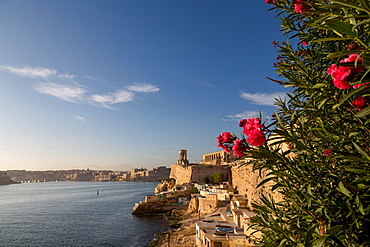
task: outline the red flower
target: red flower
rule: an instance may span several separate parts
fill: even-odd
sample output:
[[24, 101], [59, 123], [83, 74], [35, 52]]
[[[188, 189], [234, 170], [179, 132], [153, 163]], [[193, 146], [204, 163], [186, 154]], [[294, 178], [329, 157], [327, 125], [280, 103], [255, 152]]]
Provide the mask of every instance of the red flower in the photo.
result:
[[357, 98], [353, 101], [352, 102], [353, 107], [359, 109], [357, 110], [361, 110], [365, 105], [365, 103], [368, 101], [362, 96], [361, 96]]
[[238, 137], [234, 142], [234, 146], [232, 148], [233, 152], [235, 156], [239, 157], [243, 156], [243, 152], [249, 148], [245, 140], [240, 140]]
[[[348, 78], [354, 73], [359, 73], [363, 71], [364, 70], [364, 66], [351, 67], [343, 66], [337, 66], [336, 64], [332, 64], [329, 68], [327, 72], [329, 74], [332, 76], [333, 82], [336, 87], [340, 89], [349, 89], [351, 86], [348, 81]], [[340, 61], [342, 63], [356, 62], [356, 61], [361, 64], [362, 60], [358, 55], [359, 54], [352, 54], [347, 58], [345, 58]]]
[[324, 151], [324, 155], [327, 157], [331, 154], [331, 150], [329, 149], [325, 149]]
[[258, 146], [262, 145], [266, 140], [266, 139], [261, 128], [263, 127], [260, 123], [260, 119], [258, 118], [252, 118], [248, 119], [244, 119], [240, 121], [239, 126], [244, 128], [243, 133], [248, 136], [248, 141], [251, 145]]
[[247, 124], [248, 120], [246, 119], [242, 119], [239, 123], [239, 127], [242, 127]]
[[251, 145], [255, 146], [259, 146], [263, 145], [266, 141], [266, 138], [261, 130], [257, 129], [252, 130], [248, 136], [248, 141]]
[[276, 0], [265, 0], [266, 4], [276, 3]]
[[[362, 62], [362, 58], [357, 55], [359, 54], [352, 54], [347, 58], [345, 58], [340, 61], [342, 63], [356, 62], [357, 60], [357, 63], [361, 63]], [[364, 70], [364, 66], [358, 66], [356, 67], [347, 67], [349, 68], [353, 71], [357, 73], [359, 73], [363, 71]]]
[[222, 138], [223, 138], [223, 142], [227, 143], [228, 142], [232, 142], [232, 136], [230, 132], [225, 132], [221, 134]]
[[229, 153], [230, 151], [229, 143], [230, 144], [232, 143], [234, 139], [231, 133], [229, 132], [224, 132], [216, 138], [217, 140], [218, 147], [221, 147], [225, 152]]
[[353, 85], [352, 87], [355, 89], [359, 88], [365, 85], [365, 84], [369, 84], [370, 82], [365, 82], [367, 83], [357, 84]]
[[309, 45], [308, 44], [306, 41], [302, 41], [301, 44], [305, 46]]
[[252, 130], [256, 129], [260, 130], [262, 128], [262, 124], [261, 126], [259, 118], [251, 118], [249, 119], [245, 119], [241, 120], [239, 126], [244, 128], [244, 134], [246, 134], [248, 136]]
[[304, 2], [300, 0], [297, 0], [295, 4], [294, 3], [294, 8], [295, 12], [302, 14], [305, 14], [307, 10], [308, 11], [310, 9], [309, 6], [302, 4]]

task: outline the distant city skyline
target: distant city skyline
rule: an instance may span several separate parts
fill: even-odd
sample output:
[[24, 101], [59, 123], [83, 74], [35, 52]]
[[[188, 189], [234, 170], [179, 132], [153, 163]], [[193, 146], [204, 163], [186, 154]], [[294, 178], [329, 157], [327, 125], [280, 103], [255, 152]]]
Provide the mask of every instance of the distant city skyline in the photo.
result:
[[277, 78], [273, 67], [277, 54], [272, 42], [282, 40], [279, 22], [263, 0], [250, 2], [241, 0], [229, 2], [217, 0], [195, 1], [155, 1], [147, 0], [106, 2], [101, 0], [82, 1], [60, 0], [53, 1], [41, 0], [30, 1], [6, 0], [0, 2], [0, 27], [2, 31], [0, 42], [0, 82], [2, 86], [0, 93], [0, 108], [2, 117], [0, 121], [0, 170], [24, 169], [29, 170], [89, 169], [96, 170], [116, 170], [123, 171], [138, 167], [150, 168], [161, 166], [169, 166], [177, 161], [178, 150], [187, 149], [189, 162], [202, 160], [202, 154], [220, 151], [216, 144], [216, 136], [227, 130], [240, 135], [238, 121], [244, 118], [257, 117], [261, 112], [265, 120], [270, 118], [274, 110], [273, 106], [274, 98], [283, 97], [288, 90], [270, 81], [266, 77]]

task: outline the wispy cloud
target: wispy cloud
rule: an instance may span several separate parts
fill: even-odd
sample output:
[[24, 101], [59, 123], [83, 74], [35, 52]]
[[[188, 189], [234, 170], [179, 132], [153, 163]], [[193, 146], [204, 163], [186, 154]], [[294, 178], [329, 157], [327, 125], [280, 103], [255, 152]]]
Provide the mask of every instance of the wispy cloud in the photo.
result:
[[258, 117], [260, 114], [260, 112], [254, 111], [247, 111], [233, 115], [227, 115], [228, 118], [239, 120], [242, 119], [254, 117]]
[[279, 98], [284, 98], [286, 94], [287, 93], [282, 92], [270, 93], [254, 93], [256, 94], [243, 92], [240, 95], [241, 98], [252, 101], [252, 103], [258, 105], [262, 105], [273, 106], [273, 104], [277, 101], [274, 99]]
[[256, 111], [243, 111], [245, 112], [235, 114], [233, 115], [226, 115], [227, 119], [222, 119], [225, 121], [239, 121], [243, 119], [248, 119], [253, 117], [257, 117], [259, 118], [261, 114], [264, 122], [265, 119], [266, 120], [270, 120], [271, 118], [270, 116], [266, 116], [264, 112]]
[[86, 122], [84, 117], [80, 116], [72, 116], [72, 118], [74, 118], [82, 122]]
[[73, 102], [75, 103], [83, 101], [84, 97], [87, 92], [88, 91], [83, 88], [78, 86], [63, 84], [50, 82], [39, 82], [34, 88], [35, 90], [40, 93], [50, 95], [69, 102]]
[[134, 93], [133, 92], [121, 89], [122, 90], [118, 90], [112, 93], [104, 94], [98, 95], [100, 94], [95, 94], [91, 96], [91, 100], [94, 102], [99, 103], [106, 108], [113, 109], [115, 108], [108, 106], [114, 104], [127, 102], [132, 101], [134, 97]]
[[149, 93], [156, 92], [160, 90], [157, 86], [147, 83], [134, 83], [136, 84], [126, 86], [125, 89], [119, 89], [113, 92], [97, 94], [91, 94], [89, 88], [79, 84], [75, 81], [76, 75], [65, 73], [58, 73], [58, 70], [40, 67], [32, 67], [28, 66], [22, 67], [0, 66], [0, 70], [8, 72], [19, 76], [33, 79], [35, 83], [34, 90], [40, 93], [56, 97], [62, 100], [75, 103], [89, 103], [93, 105], [99, 105], [111, 109], [115, 109], [111, 106], [114, 104], [129, 102], [133, 100], [136, 93]]
[[41, 67], [30, 67], [28, 66], [19, 68], [15, 67], [7, 66], [0, 66], [0, 69], [4, 71], [10, 72], [17, 75], [22, 77], [39, 78], [47, 78], [52, 75], [56, 75], [57, 73], [58, 72], [54, 69], [50, 69]]
[[147, 93], [156, 92], [160, 90], [156, 85], [152, 85], [147, 83], [136, 83], [136, 84], [128, 86], [126, 86], [126, 90], [127, 89], [131, 91], [136, 92]]
[[205, 87], [211, 88], [215, 89], [213, 88], [216, 88], [216, 86], [208, 82], [204, 81], [200, 79], [196, 79], [196, 82]]

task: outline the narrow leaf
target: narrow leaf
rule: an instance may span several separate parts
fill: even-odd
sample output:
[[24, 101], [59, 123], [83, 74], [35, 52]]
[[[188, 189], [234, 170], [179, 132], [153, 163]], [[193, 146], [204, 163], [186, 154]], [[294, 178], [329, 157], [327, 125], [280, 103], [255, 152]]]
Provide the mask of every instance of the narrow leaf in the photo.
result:
[[345, 34], [352, 37], [356, 37], [356, 32], [355, 34], [352, 30], [352, 26], [347, 23], [341, 21], [335, 20], [328, 23], [327, 24], [328, 27], [333, 29], [338, 32]]
[[370, 12], [370, 4], [368, 0], [360, 0], [358, 1], [362, 4], [360, 5], [369, 12]]
[[332, 235], [334, 234], [344, 226], [342, 225], [337, 225], [335, 226], [334, 226], [329, 229], [328, 228], [327, 234]]
[[312, 238], [313, 233], [315, 230], [317, 226], [317, 224], [316, 224], [312, 226], [307, 233], [305, 237], [305, 247], [308, 247], [312, 245], [310, 243]]
[[342, 182], [339, 182], [338, 188], [340, 192], [341, 192], [346, 195], [346, 196], [351, 197], [351, 195], [349, 191], [345, 188]]
[[361, 155], [369, 160], [370, 160], [370, 158], [368, 154], [359, 146], [355, 143], [353, 142], [352, 142], [355, 147], [357, 150], [358, 151], [362, 154]]
[[363, 117], [369, 114], [370, 114], [370, 106], [369, 106], [365, 108], [360, 111], [355, 115], [358, 117]]
[[343, 6], [353, 8], [364, 11], [369, 13], [370, 12], [365, 9], [358, 6], [357, 5], [350, 2], [346, 0], [331, 0], [331, 2], [339, 4]]

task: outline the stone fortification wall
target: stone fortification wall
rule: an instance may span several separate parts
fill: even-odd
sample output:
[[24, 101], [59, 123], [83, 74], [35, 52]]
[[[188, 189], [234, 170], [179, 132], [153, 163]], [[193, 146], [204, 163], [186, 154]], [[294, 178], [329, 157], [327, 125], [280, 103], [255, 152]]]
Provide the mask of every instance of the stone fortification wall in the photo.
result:
[[252, 164], [242, 166], [236, 165], [232, 166], [231, 170], [232, 178], [232, 184], [234, 189], [241, 195], [245, 195], [248, 201], [247, 203], [247, 207], [251, 208], [253, 203], [259, 203], [262, 194], [266, 195], [271, 193], [276, 200], [280, 200], [279, 195], [281, 194], [273, 193], [271, 190], [273, 183], [271, 182], [266, 183], [257, 189], [257, 185], [266, 177], [264, 175], [260, 176], [259, 171], [252, 171]]
[[230, 171], [231, 166], [227, 165], [194, 165], [196, 166], [192, 166], [192, 173], [191, 182], [196, 182], [200, 183], [204, 177], [209, 176], [216, 173], [221, 172], [224, 174], [225, 181], [229, 181], [228, 180], [230, 177]]
[[173, 164], [171, 167], [170, 178], [174, 178], [176, 180], [176, 184], [180, 184], [178, 185], [189, 183], [191, 182], [191, 177], [192, 171], [191, 166], [184, 166], [177, 164]]
[[195, 182], [201, 182], [202, 180], [205, 176], [209, 176], [218, 172], [222, 172], [224, 174], [225, 180], [226, 182], [230, 177], [231, 170], [230, 172], [230, 170], [231, 166], [227, 165], [202, 165], [196, 164], [187, 166], [177, 165], [179, 164], [175, 164], [171, 166], [171, 171], [170, 178], [172, 178], [176, 179], [176, 184], [180, 185]]

